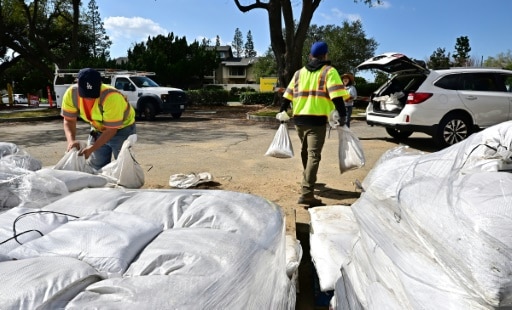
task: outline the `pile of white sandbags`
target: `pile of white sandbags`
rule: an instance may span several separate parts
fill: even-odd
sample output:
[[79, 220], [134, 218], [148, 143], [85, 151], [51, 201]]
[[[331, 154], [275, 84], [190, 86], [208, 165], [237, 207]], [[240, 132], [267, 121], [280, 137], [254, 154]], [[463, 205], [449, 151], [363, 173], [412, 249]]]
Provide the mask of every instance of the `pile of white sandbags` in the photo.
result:
[[295, 309], [297, 272], [302, 252], [299, 242], [285, 235], [284, 214], [280, 207], [263, 198], [248, 194], [214, 190], [131, 190], [121, 187], [108, 187], [110, 180], [100, 174], [38, 166], [37, 161], [11, 143], [0, 143], [0, 279], [0, 303], [4, 309], [80, 309], [88, 308], [123, 309]]
[[512, 306], [512, 175], [510, 171], [512, 159], [512, 122], [505, 122], [475, 134], [460, 143], [435, 153], [425, 154], [410, 152], [404, 147], [399, 147], [384, 154], [362, 183], [364, 190], [361, 196], [351, 207], [355, 219], [359, 227], [356, 239], [344, 261], [340, 261], [340, 275], [334, 287], [335, 293], [333, 304], [336, 309], [461, 309], [492, 309]]

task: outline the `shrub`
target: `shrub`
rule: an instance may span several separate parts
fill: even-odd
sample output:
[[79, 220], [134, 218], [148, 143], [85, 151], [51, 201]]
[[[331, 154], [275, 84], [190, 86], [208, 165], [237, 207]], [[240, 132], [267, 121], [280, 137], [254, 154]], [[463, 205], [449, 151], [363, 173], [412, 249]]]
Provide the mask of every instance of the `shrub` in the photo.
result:
[[241, 93], [239, 97], [242, 104], [247, 105], [260, 104], [269, 105], [273, 103], [274, 97], [274, 93], [272, 92], [257, 92], [253, 91], [249, 91], [247, 92]]
[[229, 92], [223, 89], [201, 89], [197, 90], [191, 90], [187, 91], [187, 95], [189, 100], [189, 105], [209, 105], [216, 106], [227, 105], [229, 97]]

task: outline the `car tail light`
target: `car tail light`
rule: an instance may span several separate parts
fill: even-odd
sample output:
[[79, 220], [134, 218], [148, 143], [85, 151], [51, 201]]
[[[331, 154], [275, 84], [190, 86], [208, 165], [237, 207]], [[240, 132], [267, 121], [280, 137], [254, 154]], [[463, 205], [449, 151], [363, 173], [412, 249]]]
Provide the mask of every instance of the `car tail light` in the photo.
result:
[[430, 98], [433, 94], [431, 93], [425, 93], [418, 92], [414, 93], [409, 93], [408, 95], [406, 104], [417, 104], [421, 103]]

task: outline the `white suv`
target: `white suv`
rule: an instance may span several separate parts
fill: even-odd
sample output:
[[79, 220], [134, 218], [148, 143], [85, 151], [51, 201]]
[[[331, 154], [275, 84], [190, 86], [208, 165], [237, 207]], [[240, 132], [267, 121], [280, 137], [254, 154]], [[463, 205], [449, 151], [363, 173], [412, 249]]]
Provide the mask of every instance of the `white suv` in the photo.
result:
[[466, 138], [474, 132], [493, 125], [512, 119], [512, 71], [494, 68], [455, 68], [439, 70], [428, 70], [423, 62], [412, 60], [401, 53], [386, 53], [367, 60], [358, 66], [358, 70], [371, 69], [378, 69], [394, 75], [372, 94], [366, 113], [367, 124], [385, 127], [388, 134], [397, 139], [404, 139], [408, 137], [414, 132], [422, 132], [432, 136], [441, 147], [449, 146]]

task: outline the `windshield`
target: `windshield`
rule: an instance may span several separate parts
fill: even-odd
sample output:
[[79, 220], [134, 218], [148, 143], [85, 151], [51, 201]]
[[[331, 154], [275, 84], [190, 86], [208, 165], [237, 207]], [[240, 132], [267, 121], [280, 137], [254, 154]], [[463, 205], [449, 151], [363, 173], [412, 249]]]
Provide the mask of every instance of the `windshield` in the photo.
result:
[[130, 79], [135, 83], [137, 87], [141, 88], [148, 87], [159, 87], [159, 85], [155, 82], [149, 78], [144, 76], [131, 76]]

